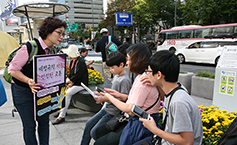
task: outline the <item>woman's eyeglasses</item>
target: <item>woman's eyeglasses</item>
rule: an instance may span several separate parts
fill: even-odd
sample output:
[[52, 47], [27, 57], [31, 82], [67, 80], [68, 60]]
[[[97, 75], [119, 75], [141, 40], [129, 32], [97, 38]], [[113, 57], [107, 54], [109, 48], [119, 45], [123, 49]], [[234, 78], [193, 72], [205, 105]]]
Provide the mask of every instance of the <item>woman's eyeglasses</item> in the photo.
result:
[[65, 33], [60, 31], [56, 31], [54, 32], [58, 33], [59, 36], [63, 36], [64, 38], [65, 34]]
[[149, 72], [154, 72], [151, 70], [145, 69], [144, 73], [145, 72], [147, 75], [148, 73]]

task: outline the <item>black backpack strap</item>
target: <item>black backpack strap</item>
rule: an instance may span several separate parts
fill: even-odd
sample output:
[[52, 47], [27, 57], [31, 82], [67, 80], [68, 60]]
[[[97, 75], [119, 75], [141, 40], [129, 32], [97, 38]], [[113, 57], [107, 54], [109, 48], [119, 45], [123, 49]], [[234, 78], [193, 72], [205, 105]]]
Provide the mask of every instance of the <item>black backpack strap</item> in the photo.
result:
[[157, 100], [148, 108], [144, 110], [147, 111], [151, 109], [158, 101], [160, 97], [158, 95]]
[[[185, 91], [184, 88], [183, 88], [180, 86], [179, 86], [175, 88], [172, 92], [168, 103], [166, 115], [162, 125], [162, 128], [160, 129], [165, 130], [166, 122], [167, 122], [168, 112], [171, 100], [174, 94], [177, 90], [181, 89]], [[161, 144], [162, 137], [161, 139], [159, 136], [158, 143], [159, 144]]]
[[[145, 111], [147, 111], [153, 107], [158, 101], [160, 97], [158, 95], [157, 99], [151, 106], [144, 110]], [[133, 117], [134, 116], [131, 116], [126, 119], [129, 119]], [[123, 112], [120, 114], [124, 114], [124, 112]]]

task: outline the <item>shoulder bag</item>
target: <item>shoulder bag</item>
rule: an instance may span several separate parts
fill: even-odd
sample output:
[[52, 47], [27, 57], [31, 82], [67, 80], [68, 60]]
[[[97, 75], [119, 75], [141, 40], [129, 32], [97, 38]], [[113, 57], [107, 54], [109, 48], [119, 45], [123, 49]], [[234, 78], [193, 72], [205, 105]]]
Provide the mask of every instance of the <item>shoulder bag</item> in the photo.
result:
[[[129, 121], [127, 120], [133, 117], [130, 117], [128, 118], [124, 116], [124, 112], [123, 112], [120, 114], [116, 115], [112, 118], [105, 124], [105, 128], [110, 131], [114, 131], [116, 130], [125, 123], [127, 122], [125, 121]], [[159, 98], [160, 97], [158, 97], [155, 103], [150, 106], [150, 107], [145, 110], [146, 111], [148, 111], [150, 109], [158, 102]]]

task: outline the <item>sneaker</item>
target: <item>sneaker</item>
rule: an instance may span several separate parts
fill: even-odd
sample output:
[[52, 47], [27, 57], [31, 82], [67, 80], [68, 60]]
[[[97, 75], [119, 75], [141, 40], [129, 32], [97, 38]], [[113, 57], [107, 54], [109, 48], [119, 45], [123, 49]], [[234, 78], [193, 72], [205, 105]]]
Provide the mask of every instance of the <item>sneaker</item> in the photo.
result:
[[[57, 118], [59, 116], [60, 112], [57, 112], [54, 116], [53, 114], [54, 118]], [[66, 115], [67, 117], [67, 112]]]
[[65, 118], [61, 118], [63, 119], [57, 119], [52, 122], [53, 125], [59, 124], [65, 121]]

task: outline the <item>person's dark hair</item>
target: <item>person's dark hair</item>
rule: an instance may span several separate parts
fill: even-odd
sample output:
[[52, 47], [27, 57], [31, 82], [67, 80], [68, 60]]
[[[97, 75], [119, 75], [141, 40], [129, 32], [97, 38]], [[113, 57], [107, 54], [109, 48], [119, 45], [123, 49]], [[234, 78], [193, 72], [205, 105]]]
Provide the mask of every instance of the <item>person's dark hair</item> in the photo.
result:
[[160, 71], [165, 77], [164, 79], [168, 82], [177, 82], [178, 80], [179, 73], [180, 69], [180, 66], [179, 61], [176, 55], [170, 51], [168, 50], [162, 50], [157, 52], [150, 58], [149, 63], [148, 63], [151, 68], [153, 72], [153, 75]]
[[118, 51], [122, 53], [126, 58], [127, 54], [126, 50], [130, 45], [130, 44], [126, 42], [124, 43], [118, 47]]
[[86, 48], [81, 48], [80, 53], [88, 51]]
[[46, 39], [47, 35], [48, 35], [54, 32], [55, 29], [63, 27], [64, 27], [66, 30], [67, 26], [66, 22], [62, 22], [60, 19], [53, 17], [48, 17], [46, 18], [45, 18], [38, 29], [39, 29], [39, 36], [44, 40]]
[[134, 44], [132, 45], [126, 50], [128, 55], [130, 56], [131, 61], [130, 70], [129, 68], [130, 72], [132, 72], [138, 74], [142, 74], [145, 70], [146, 69], [148, 68], [148, 62], [152, 54], [151, 50], [149, 49], [147, 45], [142, 43], [137, 43], [139, 44]]
[[124, 64], [123, 68], [125, 66], [126, 62], [126, 58], [123, 54], [118, 51], [114, 51], [116, 52], [112, 52], [108, 55], [108, 59], [106, 61], [106, 65], [110, 67], [115, 65], [119, 67], [120, 63], [123, 63]]

